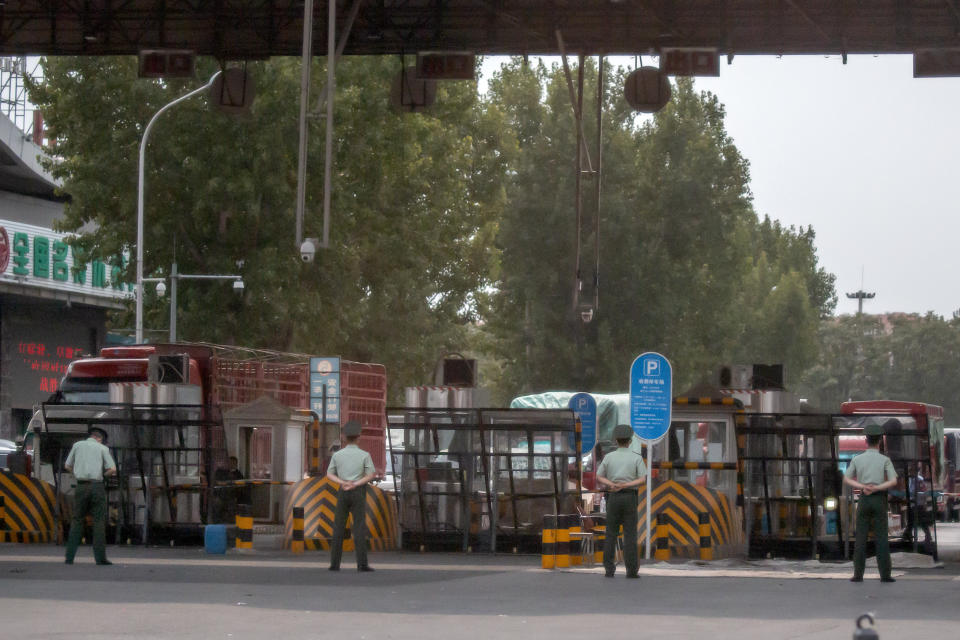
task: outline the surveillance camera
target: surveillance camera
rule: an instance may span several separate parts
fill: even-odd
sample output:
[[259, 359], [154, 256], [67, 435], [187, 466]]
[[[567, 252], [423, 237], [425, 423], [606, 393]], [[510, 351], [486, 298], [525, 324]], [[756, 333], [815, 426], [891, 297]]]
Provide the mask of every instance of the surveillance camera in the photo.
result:
[[164, 297], [166, 292], [166, 287], [165, 283], [161, 281], [157, 283], [156, 288], [156, 294], [160, 297]]
[[316, 253], [317, 243], [315, 238], [306, 238], [300, 246], [300, 254], [301, 260], [305, 263], [309, 263], [313, 262]]
[[234, 292], [238, 294], [242, 294], [244, 290], [244, 282], [241, 280], [235, 280], [232, 285]]
[[586, 324], [591, 322], [593, 318], [594, 314], [594, 310], [591, 308], [580, 311], [580, 316], [583, 323]]

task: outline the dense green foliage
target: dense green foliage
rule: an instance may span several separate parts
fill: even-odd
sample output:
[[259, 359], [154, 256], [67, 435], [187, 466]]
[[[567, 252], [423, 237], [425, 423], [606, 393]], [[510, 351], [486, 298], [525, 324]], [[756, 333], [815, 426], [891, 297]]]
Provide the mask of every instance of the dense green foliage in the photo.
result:
[[797, 390], [808, 397], [811, 403], [826, 411], [837, 411], [843, 401], [884, 399], [926, 402], [944, 407], [947, 424], [956, 424], [960, 415], [960, 401], [955, 390], [960, 386], [960, 320], [947, 321], [936, 315], [893, 314], [886, 316], [847, 316], [826, 320], [821, 325], [819, 338], [820, 352], [817, 364], [808, 370]]
[[[594, 321], [585, 325], [572, 305], [575, 264], [574, 164], [575, 132], [567, 88], [560, 68], [528, 67], [517, 61], [504, 67], [491, 83], [491, 107], [502, 110], [518, 139], [520, 154], [510, 181], [507, 207], [500, 225], [501, 276], [488, 318], [504, 368], [501, 395], [560, 388], [625, 391], [630, 360], [643, 351], [654, 350], [668, 355], [674, 365], [676, 392], [710, 377], [722, 362], [781, 362], [798, 374], [815, 359], [818, 318], [828, 315], [834, 307], [833, 278], [817, 266], [812, 230], [785, 229], [769, 220], [759, 222], [750, 201], [748, 165], [723, 128], [724, 109], [713, 95], [696, 92], [690, 81], [678, 82], [671, 102], [652, 118], [640, 123], [622, 99], [623, 70], [608, 74], [603, 137], [603, 192], [600, 217], [601, 250], [599, 308]], [[592, 281], [592, 236], [582, 242], [587, 255], [585, 281]], [[585, 108], [586, 138], [593, 139], [595, 114]], [[596, 68], [588, 71], [586, 96], [596, 91]]]
[[[301, 265], [294, 237], [299, 63], [283, 58], [248, 65], [259, 88], [252, 112], [238, 119], [210, 109], [205, 99], [187, 100], [162, 115], [153, 129], [146, 155], [145, 273], [162, 276], [176, 257], [181, 273], [237, 273], [237, 260], [247, 288], [240, 301], [226, 284], [181, 282], [179, 306], [180, 338], [330, 355], [386, 363], [395, 391], [400, 385], [426, 382], [439, 355], [462, 346], [465, 326], [476, 317], [474, 295], [488, 287], [495, 256], [491, 245], [497, 219], [505, 204], [502, 180], [507, 171], [497, 141], [503, 126], [482, 108], [473, 86], [458, 82], [441, 86], [437, 108], [425, 115], [398, 114], [389, 107], [387, 90], [398, 66], [392, 58], [348, 59], [339, 66], [335, 122], [336, 148], [330, 249], [321, 251], [314, 264]], [[56, 136], [50, 167], [71, 197], [63, 227], [72, 230], [94, 222], [99, 230], [82, 241], [95, 254], [111, 255], [134, 244], [136, 233], [136, 193], [139, 141], [147, 121], [161, 106], [198, 85], [198, 80], [163, 83], [137, 79], [135, 58], [52, 58], [44, 61], [44, 83], [30, 93]], [[322, 228], [323, 119], [312, 123], [305, 235], [320, 236]], [[165, 339], [168, 307], [147, 291], [145, 324], [152, 339]], [[129, 311], [114, 319], [117, 328], [131, 327], [134, 319]], [[208, 77], [215, 69], [204, 63], [200, 77]]]
[[[676, 391], [708, 377], [724, 362], [784, 362], [793, 380], [817, 359], [817, 327], [834, 307], [833, 277], [818, 267], [812, 229], [785, 228], [756, 214], [750, 197], [748, 165], [724, 129], [724, 110], [714, 95], [697, 92], [689, 80], [675, 84], [673, 101], [652, 118], [639, 119], [620, 97], [624, 70], [607, 70], [603, 125], [603, 184], [600, 208], [599, 309], [587, 325], [573, 307], [576, 237], [574, 199], [576, 128], [562, 70], [512, 61], [495, 74], [484, 97], [469, 83], [441, 83], [436, 107], [424, 115], [396, 114], [387, 104], [387, 87], [399, 68], [394, 58], [348, 58], [338, 68], [332, 243], [312, 265], [301, 265], [293, 242], [299, 62], [279, 59], [249, 64], [259, 89], [251, 114], [236, 119], [210, 110], [201, 98], [182, 103], [160, 117], [147, 152], [145, 272], [161, 276], [176, 257], [181, 273], [242, 273], [248, 287], [240, 300], [223, 284], [184, 282], [180, 291], [180, 337], [340, 356], [387, 364], [395, 401], [402, 386], [429, 382], [435, 360], [448, 351], [469, 351], [483, 359], [482, 375], [500, 402], [524, 392], [552, 389], [626, 390], [630, 360], [645, 349], [663, 352], [675, 363]], [[92, 222], [99, 230], [81, 240], [93, 255], [111, 255], [135, 242], [137, 151], [144, 126], [159, 107], [198, 83], [137, 80], [134, 60], [126, 58], [57, 58], [44, 62], [44, 83], [30, 91], [56, 136], [50, 167], [71, 197], [63, 227], [77, 230]], [[306, 235], [321, 235], [323, 120], [312, 121]], [[146, 296], [147, 326], [159, 340], [166, 327], [167, 302]], [[585, 299], [593, 299], [593, 235], [588, 223], [582, 237]], [[587, 140], [596, 140], [594, 107], [588, 98], [584, 116]], [[596, 65], [586, 69], [587, 97], [595, 92]], [[117, 328], [132, 326], [131, 312], [115, 317]], [[588, 204], [584, 217], [592, 221], [597, 211]]]

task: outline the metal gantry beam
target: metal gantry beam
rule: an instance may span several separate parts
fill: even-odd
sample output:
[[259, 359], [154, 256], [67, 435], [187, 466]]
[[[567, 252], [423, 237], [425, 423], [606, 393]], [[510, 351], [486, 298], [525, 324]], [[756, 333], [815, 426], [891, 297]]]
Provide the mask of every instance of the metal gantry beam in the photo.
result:
[[[561, 27], [569, 52], [588, 55], [645, 54], [667, 47], [717, 47], [724, 54], [817, 54], [910, 52], [918, 48], [960, 46], [958, 0], [927, 1], [875, 0], [853, 4], [829, 0], [736, 0], [655, 0], [559, 2], [544, 0], [370, 0], [360, 12], [345, 54], [393, 54], [432, 50], [466, 50], [481, 54], [558, 54], [554, 31]], [[0, 8], [0, 55], [101, 55], [132, 54], [144, 48], [183, 48], [227, 60], [300, 55], [304, 19], [302, 0], [91, 0], [80, 2], [44, 0], [7, 0]], [[351, 0], [337, 0], [337, 30], [343, 33]], [[325, 29], [314, 34], [314, 47], [327, 47]]]

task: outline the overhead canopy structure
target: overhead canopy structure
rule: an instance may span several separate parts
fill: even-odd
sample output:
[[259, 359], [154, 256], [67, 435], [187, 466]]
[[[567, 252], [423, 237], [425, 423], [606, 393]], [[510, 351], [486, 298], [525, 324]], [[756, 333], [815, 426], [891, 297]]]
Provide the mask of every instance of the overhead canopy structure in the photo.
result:
[[[568, 51], [587, 54], [647, 54], [665, 47], [713, 47], [726, 54], [908, 53], [920, 48], [960, 46], [960, 0], [583, 0], [360, 0], [361, 8], [345, 49], [346, 54], [393, 54], [437, 50], [464, 50], [482, 54], [552, 54], [560, 52], [555, 29], [560, 28]], [[8, 0], [0, 3], [0, 54], [98, 55], [131, 54], [148, 48], [182, 48], [224, 59], [246, 59], [301, 53], [304, 0], [89, 0], [73, 2], [49, 0]], [[314, 48], [320, 52], [326, 44], [327, 0], [315, 0]], [[353, 0], [339, 0], [337, 10], [339, 34]]]

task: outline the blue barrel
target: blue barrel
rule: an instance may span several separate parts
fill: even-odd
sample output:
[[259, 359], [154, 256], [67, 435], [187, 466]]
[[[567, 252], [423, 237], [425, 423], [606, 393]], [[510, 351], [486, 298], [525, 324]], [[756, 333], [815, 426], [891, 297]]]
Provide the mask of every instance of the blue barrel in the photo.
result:
[[205, 526], [204, 539], [206, 552], [210, 554], [226, 554], [227, 542], [226, 525], [220, 524], [213, 524]]

